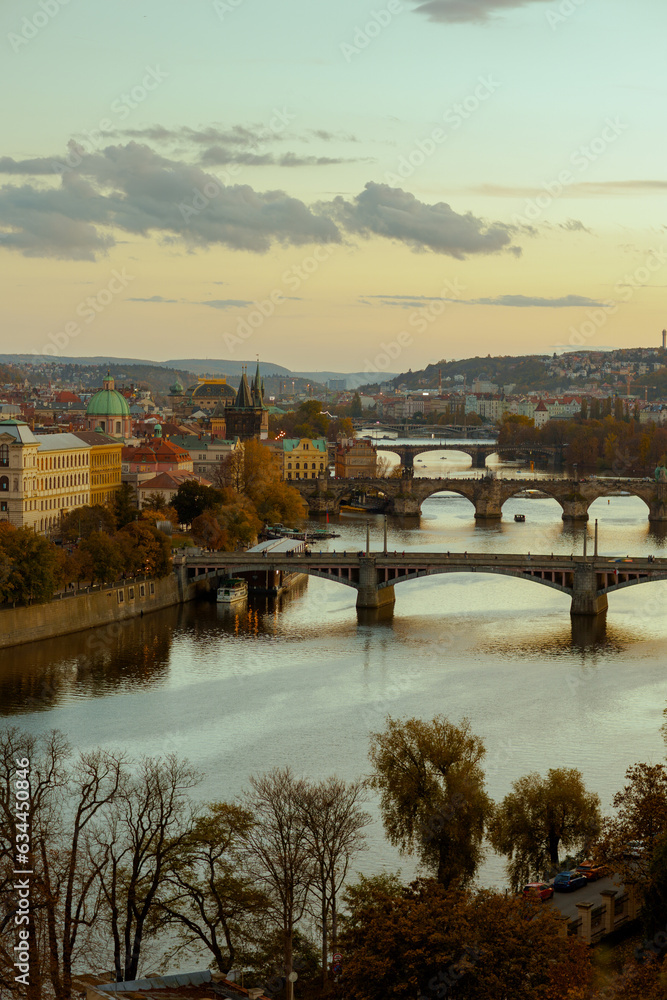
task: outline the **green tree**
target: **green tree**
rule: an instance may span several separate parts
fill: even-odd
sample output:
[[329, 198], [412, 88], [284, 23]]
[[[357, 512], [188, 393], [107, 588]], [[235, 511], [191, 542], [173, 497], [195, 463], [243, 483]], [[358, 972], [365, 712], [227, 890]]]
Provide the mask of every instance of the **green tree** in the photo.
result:
[[111, 505], [117, 528], [121, 528], [133, 521], [137, 519], [137, 509], [134, 492], [129, 483], [121, 483], [121, 485], [114, 493]]
[[172, 505], [176, 511], [180, 524], [189, 524], [205, 510], [210, 509], [220, 502], [222, 496], [220, 491], [204, 485], [193, 479], [182, 482], [172, 501]]
[[[645, 889], [651, 884], [651, 867], [657, 845], [667, 831], [667, 766], [660, 764], [637, 763], [626, 770], [626, 786], [614, 796], [613, 803], [616, 815], [604, 821], [602, 836], [596, 850], [598, 858], [617, 872], [624, 882], [633, 883]], [[627, 848], [630, 841], [635, 845], [632, 849]]]
[[54, 545], [28, 527], [22, 527], [3, 533], [0, 537], [0, 546], [11, 566], [3, 588], [7, 601], [23, 603], [46, 601], [52, 597], [56, 586], [56, 554]]
[[533, 876], [542, 877], [549, 867], [559, 865], [559, 847], [569, 850], [579, 849], [594, 840], [601, 827], [600, 801], [597, 795], [586, 790], [581, 773], [577, 769], [558, 768], [549, 770], [546, 779], [535, 773], [517, 779], [512, 786], [513, 790], [495, 809], [489, 825], [488, 836], [494, 849], [508, 858], [507, 871], [511, 887], [516, 890]]
[[85, 506], [71, 511], [62, 518], [60, 529], [60, 534], [64, 541], [73, 542], [86, 538], [94, 531], [103, 531], [110, 534], [116, 529], [116, 521], [113, 513], [109, 508], [99, 505]]
[[355, 393], [351, 405], [350, 412], [350, 416], [354, 418], [360, 418], [363, 414], [363, 410], [361, 400], [359, 393]]
[[166, 510], [168, 505], [167, 502], [162, 493], [158, 492], [144, 500], [142, 508], [151, 511], [160, 512]]
[[81, 545], [79, 550], [88, 557], [92, 584], [98, 581], [102, 583], [114, 581], [123, 568], [123, 553], [118, 543], [108, 535], [102, 532], [97, 531], [91, 533]]
[[248, 834], [254, 823], [252, 814], [238, 806], [222, 802], [210, 804], [194, 821], [178, 852], [168, 858], [167, 871], [159, 903], [161, 915], [158, 925], [175, 927], [180, 937], [180, 944], [171, 957], [202, 945], [209, 951], [218, 971], [226, 974], [235, 963], [240, 949], [246, 953], [254, 938], [253, 924], [260, 919], [266, 920], [269, 904], [267, 896], [254, 885], [243, 864], [243, 854]]
[[442, 885], [465, 884], [472, 879], [481, 860], [485, 823], [493, 806], [484, 789], [484, 775], [481, 764], [486, 751], [482, 740], [471, 732], [469, 721], [464, 718], [458, 726], [439, 716], [428, 722], [413, 718], [403, 721], [388, 718], [385, 732], [371, 734], [370, 757], [374, 772], [369, 784], [380, 792], [383, 823], [389, 840], [403, 851], [416, 852], [425, 866], [436, 874]]

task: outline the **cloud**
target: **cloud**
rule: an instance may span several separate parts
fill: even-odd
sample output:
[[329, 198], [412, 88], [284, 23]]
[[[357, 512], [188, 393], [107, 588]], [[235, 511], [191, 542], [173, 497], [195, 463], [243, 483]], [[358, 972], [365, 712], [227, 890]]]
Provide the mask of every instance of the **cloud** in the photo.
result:
[[131, 297], [127, 300], [136, 302], [157, 303], [167, 303], [171, 304], [176, 303], [180, 300], [172, 299], [168, 299], [159, 295], [155, 295], [147, 298], [135, 297]]
[[430, 21], [445, 23], [485, 23], [493, 19], [499, 14], [505, 13], [528, 5], [532, 3], [546, 2], [546, 0], [425, 0], [411, 0], [418, 5], [415, 12], [425, 15]]
[[506, 294], [497, 297], [462, 300], [453, 300], [460, 304], [469, 305], [487, 305], [511, 307], [569, 308], [574, 307], [600, 307], [608, 303], [603, 302], [586, 297], [572, 294], [566, 296], [554, 298], [534, 297], [530, 296]]
[[[584, 182], [565, 184], [557, 197], [586, 197], [628, 195], [644, 195], [650, 193], [667, 191], [667, 181], [659, 179], [628, 179], [596, 182]], [[526, 198], [533, 198], [545, 195], [545, 187], [506, 186], [493, 184], [485, 184], [466, 189], [466, 193], [480, 194], [493, 197]]]
[[407, 295], [368, 295], [363, 297], [364, 300], [380, 300], [383, 305], [398, 305], [403, 308], [417, 308], [426, 302], [433, 301], [442, 301], [462, 305], [485, 306], [557, 308], [586, 307], [600, 307], [608, 303], [601, 302], [587, 297], [572, 294], [555, 298], [536, 297], [512, 294], [507, 294], [495, 297], [488, 297], [473, 299], [445, 298], [439, 296]]
[[[89, 154], [70, 143], [69, 160], [73, 167], [64, 166], [59, 187], [5, 185], [0, 190], [0, 231], [2, 246], [32, 255], [93, 259], [116, 243], [109, 231], [114, 228], [138, 236], [156, 234], [195, 246], [225, 245], [236, 250], [264, 253], [274, 244], [293, 245], [340, 242], [340, 230], [330, 218], [312, 211], [305, 203], [279, 190], [259, 192], [248, 185], [227, 186], [197, 166], [160, 156], [147, 145], [132, 142]], [[55, 160], [46, 158], [22, 166], [23, 173], [30, 173]], [[14, 171], [22, 165], [14, 161]]]
[[[0, 246], [28, 255], [92, 260], [116, 244], [118, 231], [136, 237], [157, 237], [169, 242], [180, 241], [190, 248], [220, 246], [262, 254], [275, 245], [294, 246], [343, 242], [342, 230], [366, 238], [377, 236], [400, 242], [414, 250], [429, 250], [461, 259], [473, 254], [489, 254], [504, 251], [520, 255], [519, 247], [511, 245], [515, 228], [499, 222], [489, 223], [471, 213], [458, 214], [447, 203], [425, 204], [404, 190], [370, 182], [361, 193], [347, 201], [343, 196], [311, 206], [281, 190], [259, 191], [247, 184], [226, 185], [197, 165], [161, 155], [147, 145], [131, 141], [91, 153], [71, 142], [66, 157], [48, 157], [19, 161], [3, 158], [5, 172], [30, 178], [23, 185], [7, 184], [0, 188]], [[46, 172], [53, 174], [50, 183], [42, 179]]]
[[242, 308], [252, 305], [252, 301], [248, 300], [230, 299], [226, 299], [222, 300], [206, 300], [193, 303], [193, 304], [209, 306], [209, 307], [217, 309]]
[[501, 223], [488, 224], [471, 213], [460, 215], [444, 202], [431, 205], [420, 202], [410, 193], [386, 185], [369, 182], [362, 193], [351, 202], [338, 197], [330, 204], [329, 211], [339, 224], [349, 231], [366, 237], [377, 235], [402, 242], [416, 250], [428, 249], [460, 259], [474, 253], [488, 254], [506, 250], [519, 255], [520, 249], [511, 245], [513, 228]]
[[272, 153], [239, 152], [223, 146], [217, 145], [208, 148], [201, 154], [200, 163], [204, 166], [218, 166], [234, 163], [246, 166], [266, 166], [270, 165], [288, 167], [311, 166], [324, 166], [335, 165], [348, 162], [359, 162], [360, 158], [338, 158], [319, 156], [303, 156], [290, 152], [277, 156]]

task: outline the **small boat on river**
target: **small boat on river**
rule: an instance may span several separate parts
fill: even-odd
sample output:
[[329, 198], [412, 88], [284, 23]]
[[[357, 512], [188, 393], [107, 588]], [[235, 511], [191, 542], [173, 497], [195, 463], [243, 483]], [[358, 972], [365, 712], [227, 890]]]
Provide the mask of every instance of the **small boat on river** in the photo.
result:
[[230, 604], [239, 602], [247, 598], [248, 594], [248, 582], [242, 579], [231, 578], [222, 581], [217, 591], [217, 603]]

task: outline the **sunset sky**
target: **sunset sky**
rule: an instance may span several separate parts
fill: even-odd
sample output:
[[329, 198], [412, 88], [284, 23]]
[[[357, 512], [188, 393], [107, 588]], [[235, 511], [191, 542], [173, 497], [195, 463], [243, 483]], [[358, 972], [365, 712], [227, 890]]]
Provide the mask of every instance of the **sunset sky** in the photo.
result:
[[667, 269], [664, 46], [667, 12], [660, 0], [500, 0], [321, 0], [5, 0], [0, 8], [2, 127], [0, 134], [0, 251], [3, 297], [0, 352], [157, 359], [261, 357], [297, 370], [402, 371], [444, 358], [657, 344], [666, 321]]

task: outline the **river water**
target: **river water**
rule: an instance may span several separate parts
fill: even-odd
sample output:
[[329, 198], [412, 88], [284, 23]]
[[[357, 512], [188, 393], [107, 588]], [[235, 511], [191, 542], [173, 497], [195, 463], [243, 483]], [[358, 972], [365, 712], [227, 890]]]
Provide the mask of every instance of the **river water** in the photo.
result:
[[[473, 730], [485, 740], [488, 792], [501, 799], [517, 776], [558, 766], [578, 767], [607, 812], [630, 763], [665, 759], [660, 730], [666, 700], [667, 583], [648, 584], [610, 595], [607, 620], [570, 622], [568, 597], [534, 583], [495, 576], [447, 575], [398, 585], [393, 618], [371, 623], [357, 617], [354, 590], [318, 578], [274, 604], [261, 600], [234, 610], [199, 601], [117, 625], [0, 653], [0, 703], [4, 725], [18, 724], [32, 732], [62, 729], [77, 748], [122, 746], [135, 756], [173, 751], [190, 759], [201, 772], [201, 799], [231, 799], [242, 791], [250, 776], [287, 763], [298, 773], [320, 779], [334, 772], [349, 780], [368, 773], [368, 733], [383, 728], [385, 716], [470, 718]], [[649, 526], [646, 505], [635, 497], [615, 497], [594, 503], [588, 528], [564, 525], [555, 500], [508, 500], [501, 523], [475, 524], [472, 505], [463, 498], [440, 494], [425, 502], [420, 522], [389, 519], [389, 549], [433, 551], [582, 552], [584, 530], [592, 540], [593, 518], [599, 518], [601, 554], [666, 554], [666, 532]], [[416, 872], [412, 859], [401, 856], [385, 841], [375, 801], [370, 800], [369, 848], [356, 866], [365, 873], [401, 869], [404, 878]], [[366, 515], [344, 513], [331, 524], [342, 536], [325, 544], [332, 548], [365, 548]], [[436, 475], [469, 467], [469, 458], [431, 454], [416, 466], [417, 474]], [[490, 852], [478, 876], [483, 884], [503, 886], [503, 861]], [[371, 517], [372, 549], [382, 546], [382, 517]], [[514, 523], [515, 512], [525, 513], [526, 523]]]

